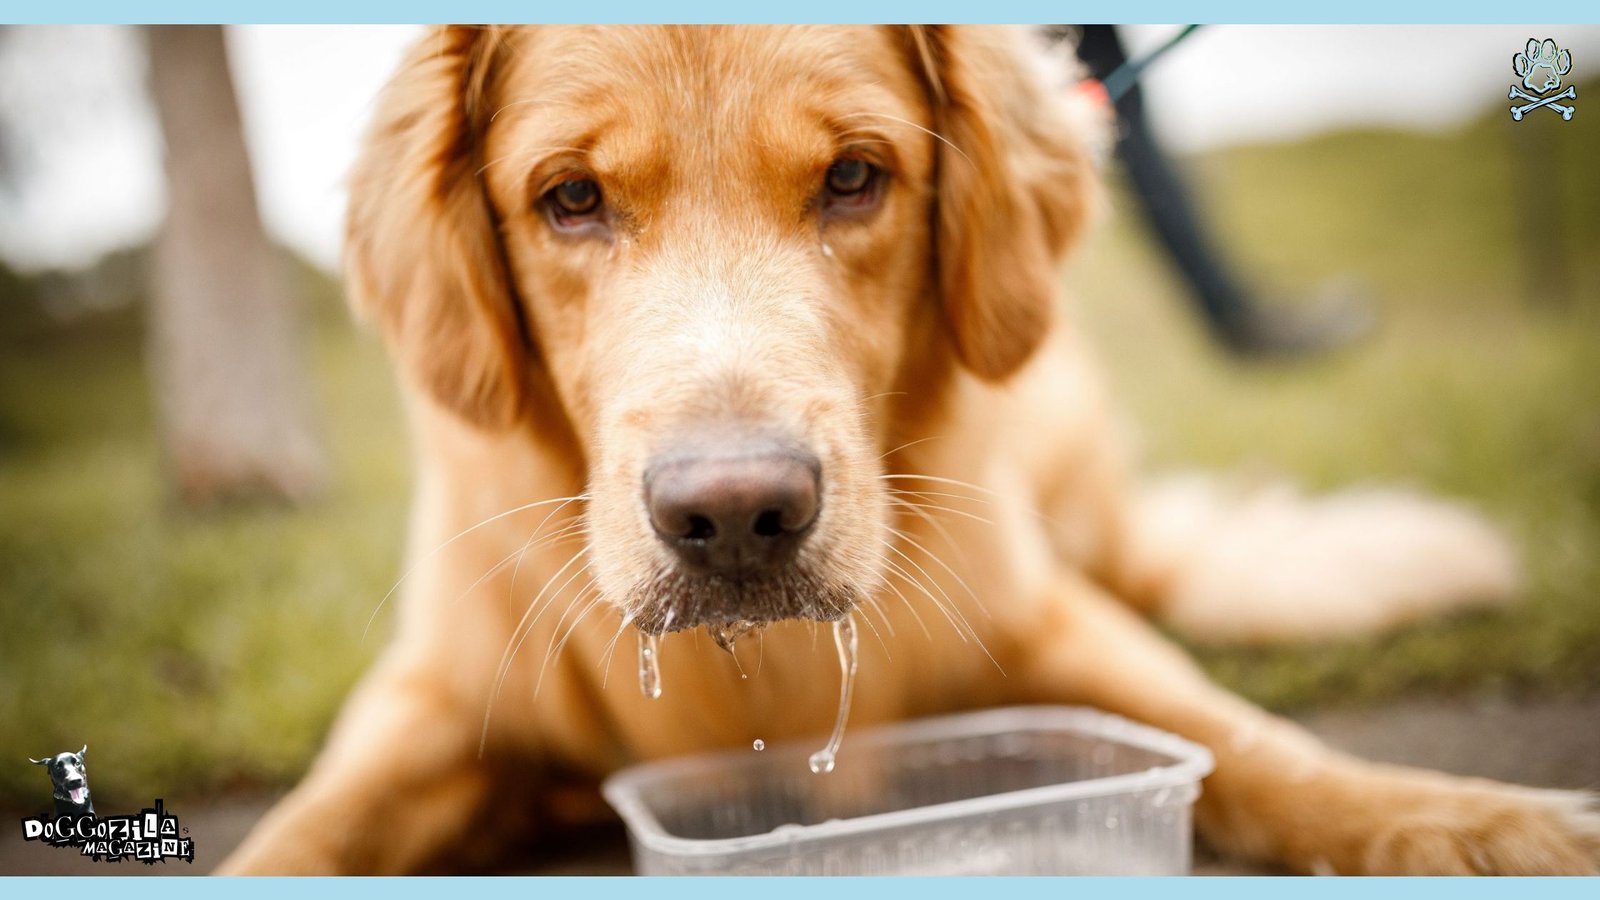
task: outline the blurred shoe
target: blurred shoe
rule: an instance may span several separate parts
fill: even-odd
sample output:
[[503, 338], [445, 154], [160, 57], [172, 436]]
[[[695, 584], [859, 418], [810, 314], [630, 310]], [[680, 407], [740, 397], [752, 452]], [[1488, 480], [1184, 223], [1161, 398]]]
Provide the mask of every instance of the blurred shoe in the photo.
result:
[[1221, 337], [1233, 354], [1244, 359], [1260, 361], [1306, 358], [1325, 354], [1350, 345], [1369, 333], [1376, 322], [1369, 291], [1346, 280], [1326, 282], [1306, 301], [1289, 304], [1257, 307], [1247, 318], [1224, 327]]

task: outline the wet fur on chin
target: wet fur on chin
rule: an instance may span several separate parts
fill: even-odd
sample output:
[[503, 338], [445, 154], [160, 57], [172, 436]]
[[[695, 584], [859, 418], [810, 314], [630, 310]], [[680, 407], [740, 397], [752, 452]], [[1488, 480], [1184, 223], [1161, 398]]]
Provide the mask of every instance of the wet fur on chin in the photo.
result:
[[788, 619], [835, 621], [850, 613], [863, 594], [857, 588], [815, 574], [801, 564], [774, 574], [735, 580], [713, 575], [688, 574], [676, 567], [660, 567], [653, 578], [633, 591], [625, 607], [634, 627], [645, 633], [656, 635], [707, 625], [708, 630], [744, 624], [765, 625]]

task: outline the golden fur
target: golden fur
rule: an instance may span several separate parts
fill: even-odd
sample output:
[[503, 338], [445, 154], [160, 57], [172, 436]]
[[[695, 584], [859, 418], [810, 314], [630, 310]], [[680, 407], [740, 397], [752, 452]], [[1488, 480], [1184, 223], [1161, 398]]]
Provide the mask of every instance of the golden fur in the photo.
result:
[[[595, 814], [594, 781], [632, 761], [826, 732], [836, 709], [837, 671], [815, 621], [783, 620], [735, 644], [747, 681], [730, 655], [688, 630], [661, 638], [664, 696], [646, 700], [634, 682], [631, 625], [662, 631], [689, 604], [639, 500], [644, 461], [680, 436], [729, 425], [777, 430], [807, 442], [826, 472], [819, 519], [794, 565], [818, 597], [809, 617], [826, 620], [856, 602], [863, 656], [852, 725], [1001, 703], [1089, 703], [1204, 742], [1218, 758], [1197, 810], [1202, 833], [1223, 850], [1304, 872], [1594, 872], [1600, 841], [1583, 797], [1372, 764], [1340, 754], [1212, 685], [1145, 617], [1236, 640], [1341, 631], [1341, 603], [1364, 610], [1349, 628], [1386, 627], [1424, 612], [1507, 596], [1514, 584], [1510, 554], [1492, 531], [1458, 508], [1402, 495], [1267, 504], [1200, 491], [1142, 491], [1129, 481], [1095, 363], [1057, 310], [1057, 265], [1098, 206], [1093, 157], [1105, 129], [1049, 80], [1069, 74], [1010, 28], [776, 27], [439, 27], [418, 44], [386, 91], [352, 184], [347, 265], [353, 301], [384, 333], [403, 376], [418, 478], [397, 637], [354, 694], [313, 770], [226, 864], [230, 872], [398, 872], [485, 864], [486, 835], [513, 839]], [[842, 153], [862, 154], [888, 173], [879, 205], [864, 215], [831, 219], [816, 203], [823, 174]], [[558, 233], [540, 203], [551, 186], [576, 172], [596, 179], [611, 206], [605, 235]], [[1301, 590], [1313, 588], [1316, 614], [1300, 618]], [[1381, 544], [1361, 535], [1403, 521]]]

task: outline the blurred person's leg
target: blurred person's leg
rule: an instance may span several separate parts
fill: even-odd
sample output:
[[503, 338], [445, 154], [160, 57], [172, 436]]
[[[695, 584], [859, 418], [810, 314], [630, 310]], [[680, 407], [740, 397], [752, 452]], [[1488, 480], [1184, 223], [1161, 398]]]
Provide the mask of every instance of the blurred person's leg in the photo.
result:
[[[1118, 123], [1116, 151], [1127, 172], [1142, 212], [1188, 285], [1190, 298], [1197, 304], [1212, 332], [1234, 351], [1243, 355], [1291, 355], [1336, 347], [1360, 335], [1368, 326], [1368, 315], [1346, 301], [1298, 310], [1264, 306], [1243, 286], [1205, 234], [1178, 173], [1160, 147], [1144, 111], [1141, 87], [1136, 83], [1115, 101]], [[1103, 81], [1127, 61], [1127, 55], [1113, 25], [1083, 25], [1077, 52], [1095, 78]]]

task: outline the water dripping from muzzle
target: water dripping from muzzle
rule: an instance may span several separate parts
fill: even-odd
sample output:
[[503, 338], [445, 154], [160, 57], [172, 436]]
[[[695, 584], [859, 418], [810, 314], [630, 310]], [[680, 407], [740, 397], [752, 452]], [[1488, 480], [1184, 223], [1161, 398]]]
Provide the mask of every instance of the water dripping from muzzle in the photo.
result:
[[741, 680], [748, 680], [749, 676], [737, 654], [735, 647], [736, 642], [760, 627], [758, 623], [747, 620], [739, 620], [732, 623], [716, 626], [707, 626], [707, 630], [715, 644], [731, 656], [739, 672]]
[[746, 620], [739, 620], [732, 623], [716, 626], [708, 626], [708, 632], [718, 647], [736, 657], [734, 650], [734, 643], [759, 627], [757, 622]]
[[814, 774], [830, 774], [835, 768], [836, 756], [842, 741], [843, 730], [849, 713], [857, 671], [858, 653], [858, 639], [852, 612], [834, 623], [834, 638], [841, 669], [840, 703], [833, 731], [825, 747], [810, 756], [809, 767]]
[[640, 631], [639, 636], [638, 656], [639, 660], [639, 681], [642, 694], [649, 699], [658, 699], [662, 692], [662, 685], [659, 664], [659, 656], [658, 637]]

